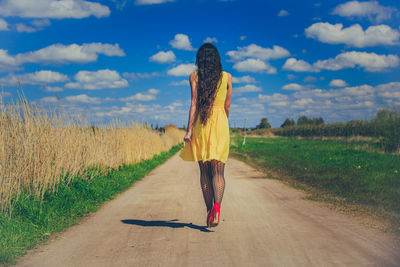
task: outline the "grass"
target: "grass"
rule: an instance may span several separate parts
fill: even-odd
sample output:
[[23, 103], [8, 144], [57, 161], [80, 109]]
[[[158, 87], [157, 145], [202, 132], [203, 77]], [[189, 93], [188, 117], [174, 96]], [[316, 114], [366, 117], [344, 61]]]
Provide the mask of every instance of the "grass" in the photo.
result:
[[123, 165], [116, 169], [111, 169], [105, 174], [100, 168], [93, 168], [87, 169], [85, 176], [89, 175], [93, 177], [92, 179], [85, 179], [77, 176], [64, 178], [58, 185], [58, 189], [57, 194], [50, 190], [46, 191], [42, 200], [35, 198], [32, 194], [26, 193], [22, 193], [21, 197], [14, 203], [13, 217], [0, 214], [0, 265], [7, 265], [15, 263], [15, 258], [25, 254], [28, 249], [32, 248], [39, 243], [46, 241], [51, 234], [62, 230], [82, 220], [86, 214], [97, 210], [101, 204], [113, 198], [119, 193], [127, 189], [136, 181], [142, 178], [157, 166], [164, 162], [181, 149], [181, 145], [172, 147], [168, 152], [163, 152], [149, 159], [136, 164]]
[[100, 127], [91, 126], [83, 119], [79, 120], [71, 115], [64, 113], [49, 112], [30, 104], [26, 99], [21, 98], [18, 102], [6, 105], [0, 95], [0, 213], [13, 215], [13, 200], [17, 199], [21, 193], [29, 193], [40, 199], [48, 191], [56, 191], [61, 180], [66, 179], [65, 175], [69, 173], [68, 177], [82, 176], [88, 168], [96, 167], [106, 171], [110, 168], [116, 169], [123, 164], [133, 164], [152, 157], [163, 151], [168, 151], [171, 147], [180, 143], [183, 138], [184, 132], [175, 127], [170, 127], [160, 134], [144, 125], [139, 125], [133, 122], [125, 123], [114, 121]]
[[388, 219], [398, 227], [400, 226], [400, 155], [379, 153], [362, 150], [357, 143], [346, 143], [310, 140], [301, 140], [286, 138], [247, 138], [245, 147], [241, 144], [242, 138], [236, 138], [232, 143], [231, 151], [237, 157], [267, 170], [271, 170], [276, 173], [279, 178], [298, 183], [316, 189], [319, 193], [312, 196], [319, 199], [323, 195], [328, 195], [350, 205], [360, 205], [378, 215]]

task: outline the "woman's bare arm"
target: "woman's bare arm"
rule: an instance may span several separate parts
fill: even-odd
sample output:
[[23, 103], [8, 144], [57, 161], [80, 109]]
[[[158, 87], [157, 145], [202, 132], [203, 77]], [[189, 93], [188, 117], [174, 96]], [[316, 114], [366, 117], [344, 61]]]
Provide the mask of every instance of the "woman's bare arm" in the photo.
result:
[[231, 74], [228, 73], [227, 89], [227, 93], [224, 108], [225, 106], [225, 111], [228, 118], [229, 118], [230, 106], [231, 99], [232, 93], [232, 78]]
[[193, 128], [196, 116], [197, 116], [197, 82], [196, 75], [193, 71], [190, 75], [189, 80], [191, 88], [191, 103], [189, 115], [187, 132], [184, 138], [184, 141], [187, 142], [191, 141], [192, 137]]

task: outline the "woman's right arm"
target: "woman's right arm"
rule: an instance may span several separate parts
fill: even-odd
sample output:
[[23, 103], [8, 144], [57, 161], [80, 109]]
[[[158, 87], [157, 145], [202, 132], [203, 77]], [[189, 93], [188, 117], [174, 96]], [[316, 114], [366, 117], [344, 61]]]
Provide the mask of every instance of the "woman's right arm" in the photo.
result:
[[189, 115], [187, 132], [184, 138], [184, 141], [187, 142], [191, 141], [192, 137], [194, 122], [197, 115], [197, 81], [195, 71], [190, 74], [189, 80], [191, 88], [191, 103]]

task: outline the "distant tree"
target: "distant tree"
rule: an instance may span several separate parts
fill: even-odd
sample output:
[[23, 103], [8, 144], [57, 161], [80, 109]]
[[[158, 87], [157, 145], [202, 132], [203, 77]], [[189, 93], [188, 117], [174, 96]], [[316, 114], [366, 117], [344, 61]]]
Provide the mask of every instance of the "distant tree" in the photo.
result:
[[324, 124], [324, 121], [322, 117], [318, 118], [307, 118], [307, 117], [303, 115], [298, 118], [297, 123], [298, 126], [305, 125], [319, 125]]
[[299, 126], [303, 125], [310, 124], [310, 119], [303, 115], [304, 116], [300, 116], [297, 121], [297, 125]]
[[292, 119], [286, 118], [282, 125], [279, 127], [283, 128], [296, 125], [295, 121]]
[[271, 128], [271, 126], [266, 117], [263, 117], [260, 122], [260, 124], [256, 126], [256, 129], [266, 129]]

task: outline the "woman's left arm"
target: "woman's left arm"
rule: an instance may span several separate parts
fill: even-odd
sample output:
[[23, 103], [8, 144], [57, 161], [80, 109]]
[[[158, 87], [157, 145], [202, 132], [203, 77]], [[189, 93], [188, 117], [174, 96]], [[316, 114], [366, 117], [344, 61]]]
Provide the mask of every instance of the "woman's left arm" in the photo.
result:
[[227, 89], [227, 93], [224, 108], [225, 106], [225, 112], [228, 118], [229, 118], [230, 106], [231, 99], [232, 93], [232, 78], [231, 74], [228, 73]]

